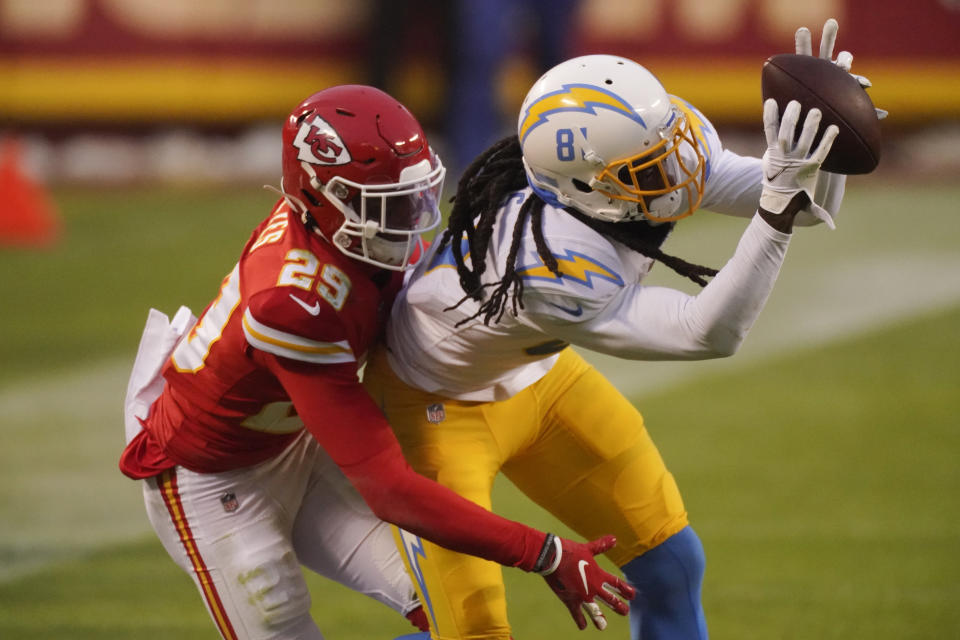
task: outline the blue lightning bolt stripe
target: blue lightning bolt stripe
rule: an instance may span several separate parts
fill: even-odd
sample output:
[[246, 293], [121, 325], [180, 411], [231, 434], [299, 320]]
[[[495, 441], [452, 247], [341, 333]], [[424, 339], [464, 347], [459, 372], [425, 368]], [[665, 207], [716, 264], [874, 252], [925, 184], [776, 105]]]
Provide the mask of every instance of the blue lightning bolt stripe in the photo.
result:
[[[427, 267], [424, 276], [439, 268], [451, 268], [456, 269], [456, 262], [453, 253], [452, 245], [448, 244], [443, 250], [434, 255]], [[464, 237], [461, 241], [461, 251], [465, 260], [469, 258], [470, 254], [469, 249], [469, 241]]]
[[397, 529], [403, 542], [406, 555], [410, 567], [415, 576], [420, 592], [423, 596], [425, 605], [432, 621], [432, 627], [435, 631], [438, 627], [431, 599], [425, 583], [425, 579], [419, 561], [418, 556], [426, 559], [426, 553], [422, 540], [419, 536], [415, 536], [401, 529]]
[[671, 102], [679, 108], [684, 114], [690, 126], [692, 134], [699, 144], [702, 152], [706, 160], [706, 170], [705, 179], [709, 178], [711, 166], [710, 159], [713, 154], [714, 149], [711, 145], [715, 132], [713, 128], [703, 115], [692, 105], [684, 100], [675, 96], [671, 96]]
[[553, 254], [557, 260], [561, 278], [557, 278], [534, 252], [535, 262], [516, 269], [516, 273], [526, 280], [543, 280], [557, 282], [566, 279], [593, 289], [593, 278], [609, 281], [619, 286], [624, 286], [624, 279], [613, 270], [590, 256], [569, 249], [563, 254]]
[[549, 116], [556, 113], [574, 111], [596, 114], [598, 108], [609, 109], [622, 114], [646, 128], [644, 121], [634, 110], [629, 103], [616, 94], [603, 88], [587, 84], [566, 84], [559, 90], [545, 94], [530, 104], [525, 111], [519, 130], [520, 143], [523, 144], [527, 136], [538, 126], [547, 122]]

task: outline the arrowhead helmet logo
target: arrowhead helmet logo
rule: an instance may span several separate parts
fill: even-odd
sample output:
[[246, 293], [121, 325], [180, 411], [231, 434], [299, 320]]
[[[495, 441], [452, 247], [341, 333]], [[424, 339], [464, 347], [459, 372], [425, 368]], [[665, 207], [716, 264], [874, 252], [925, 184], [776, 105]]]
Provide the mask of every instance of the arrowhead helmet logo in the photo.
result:
[[298, 150], [298, 159], [312, 164], [327, 165], [340, 165], [349, 163], [352, 159], [340, 136], [332, 126], [319, 116], [315, 116], [310, 120], [306, 120], [301, 124], [293, 143]]

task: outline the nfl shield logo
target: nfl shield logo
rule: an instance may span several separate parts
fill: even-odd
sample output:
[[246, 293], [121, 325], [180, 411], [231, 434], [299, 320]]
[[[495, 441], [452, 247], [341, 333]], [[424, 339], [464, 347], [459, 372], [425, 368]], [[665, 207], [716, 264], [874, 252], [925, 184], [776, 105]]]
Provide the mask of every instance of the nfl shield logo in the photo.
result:
[[220, 496], [221, 503], [225, 512], [230, 513], [235, 512], [239, 507], [239, 502], [236, 496], [233, 492], [226, 492]]
[[428, 406], [426, 412], [428, 422], [435, 424], [438, 424], [446, 418], [444, 406], [442, 403], [436, 403]]

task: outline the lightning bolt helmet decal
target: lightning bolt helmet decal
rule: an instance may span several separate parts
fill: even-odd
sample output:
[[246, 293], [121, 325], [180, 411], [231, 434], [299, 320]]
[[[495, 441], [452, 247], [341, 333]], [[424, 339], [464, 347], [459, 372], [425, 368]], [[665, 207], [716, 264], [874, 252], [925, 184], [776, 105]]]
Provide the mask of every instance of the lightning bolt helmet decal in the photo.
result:
[[562, 112], [577, 111], [596, 115], [598, 109], [608, 109], [619, 113], [646, 128], [646, 124], [641, 116], [637, 114], [628, 102], [615, 93], [594, 85], [572, 83], [563, 85], [561, 89], [545, 94], [529, 104], [523, 112], [519, 129], [521, 145], [532, 130], [548, 121], [550, 115]]
[[518, 117], [517, 132], [528, 182], [539, 197], [552, 206], [572, 207], [590, 217], [610, 222], [645, 220], [656, 223], [671, 222], [693, 214], [702, 199], [709, 148], [691, 128], [691, 120], [696, 119], [701, 138], [706, 131], [706, 120], [694, 118], [695, 112], [673, 101], [659, 80], [645, 68], [628, 58], [608, 55], [590, 55], [569, 59], [543, 74], [526, 95]]

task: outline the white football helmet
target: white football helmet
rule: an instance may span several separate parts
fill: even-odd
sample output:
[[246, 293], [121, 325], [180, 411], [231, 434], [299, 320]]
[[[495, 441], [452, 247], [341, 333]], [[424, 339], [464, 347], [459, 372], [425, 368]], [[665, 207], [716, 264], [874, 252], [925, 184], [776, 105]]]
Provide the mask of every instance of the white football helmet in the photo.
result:
[[590, 217], [613, 222], [645, 218], [652, 222], [673, 221], [692, 214], [702, 199], [706, 163], [680, 102], [672, 100], [658, 80], [642, 66], [626, 58], [609, 55], [588, 55], [567, 60], [546, 72], [529, 90], [521, 109], [517, 128], [528, 180], [534, 191], [550, 204], [573, 207]]

